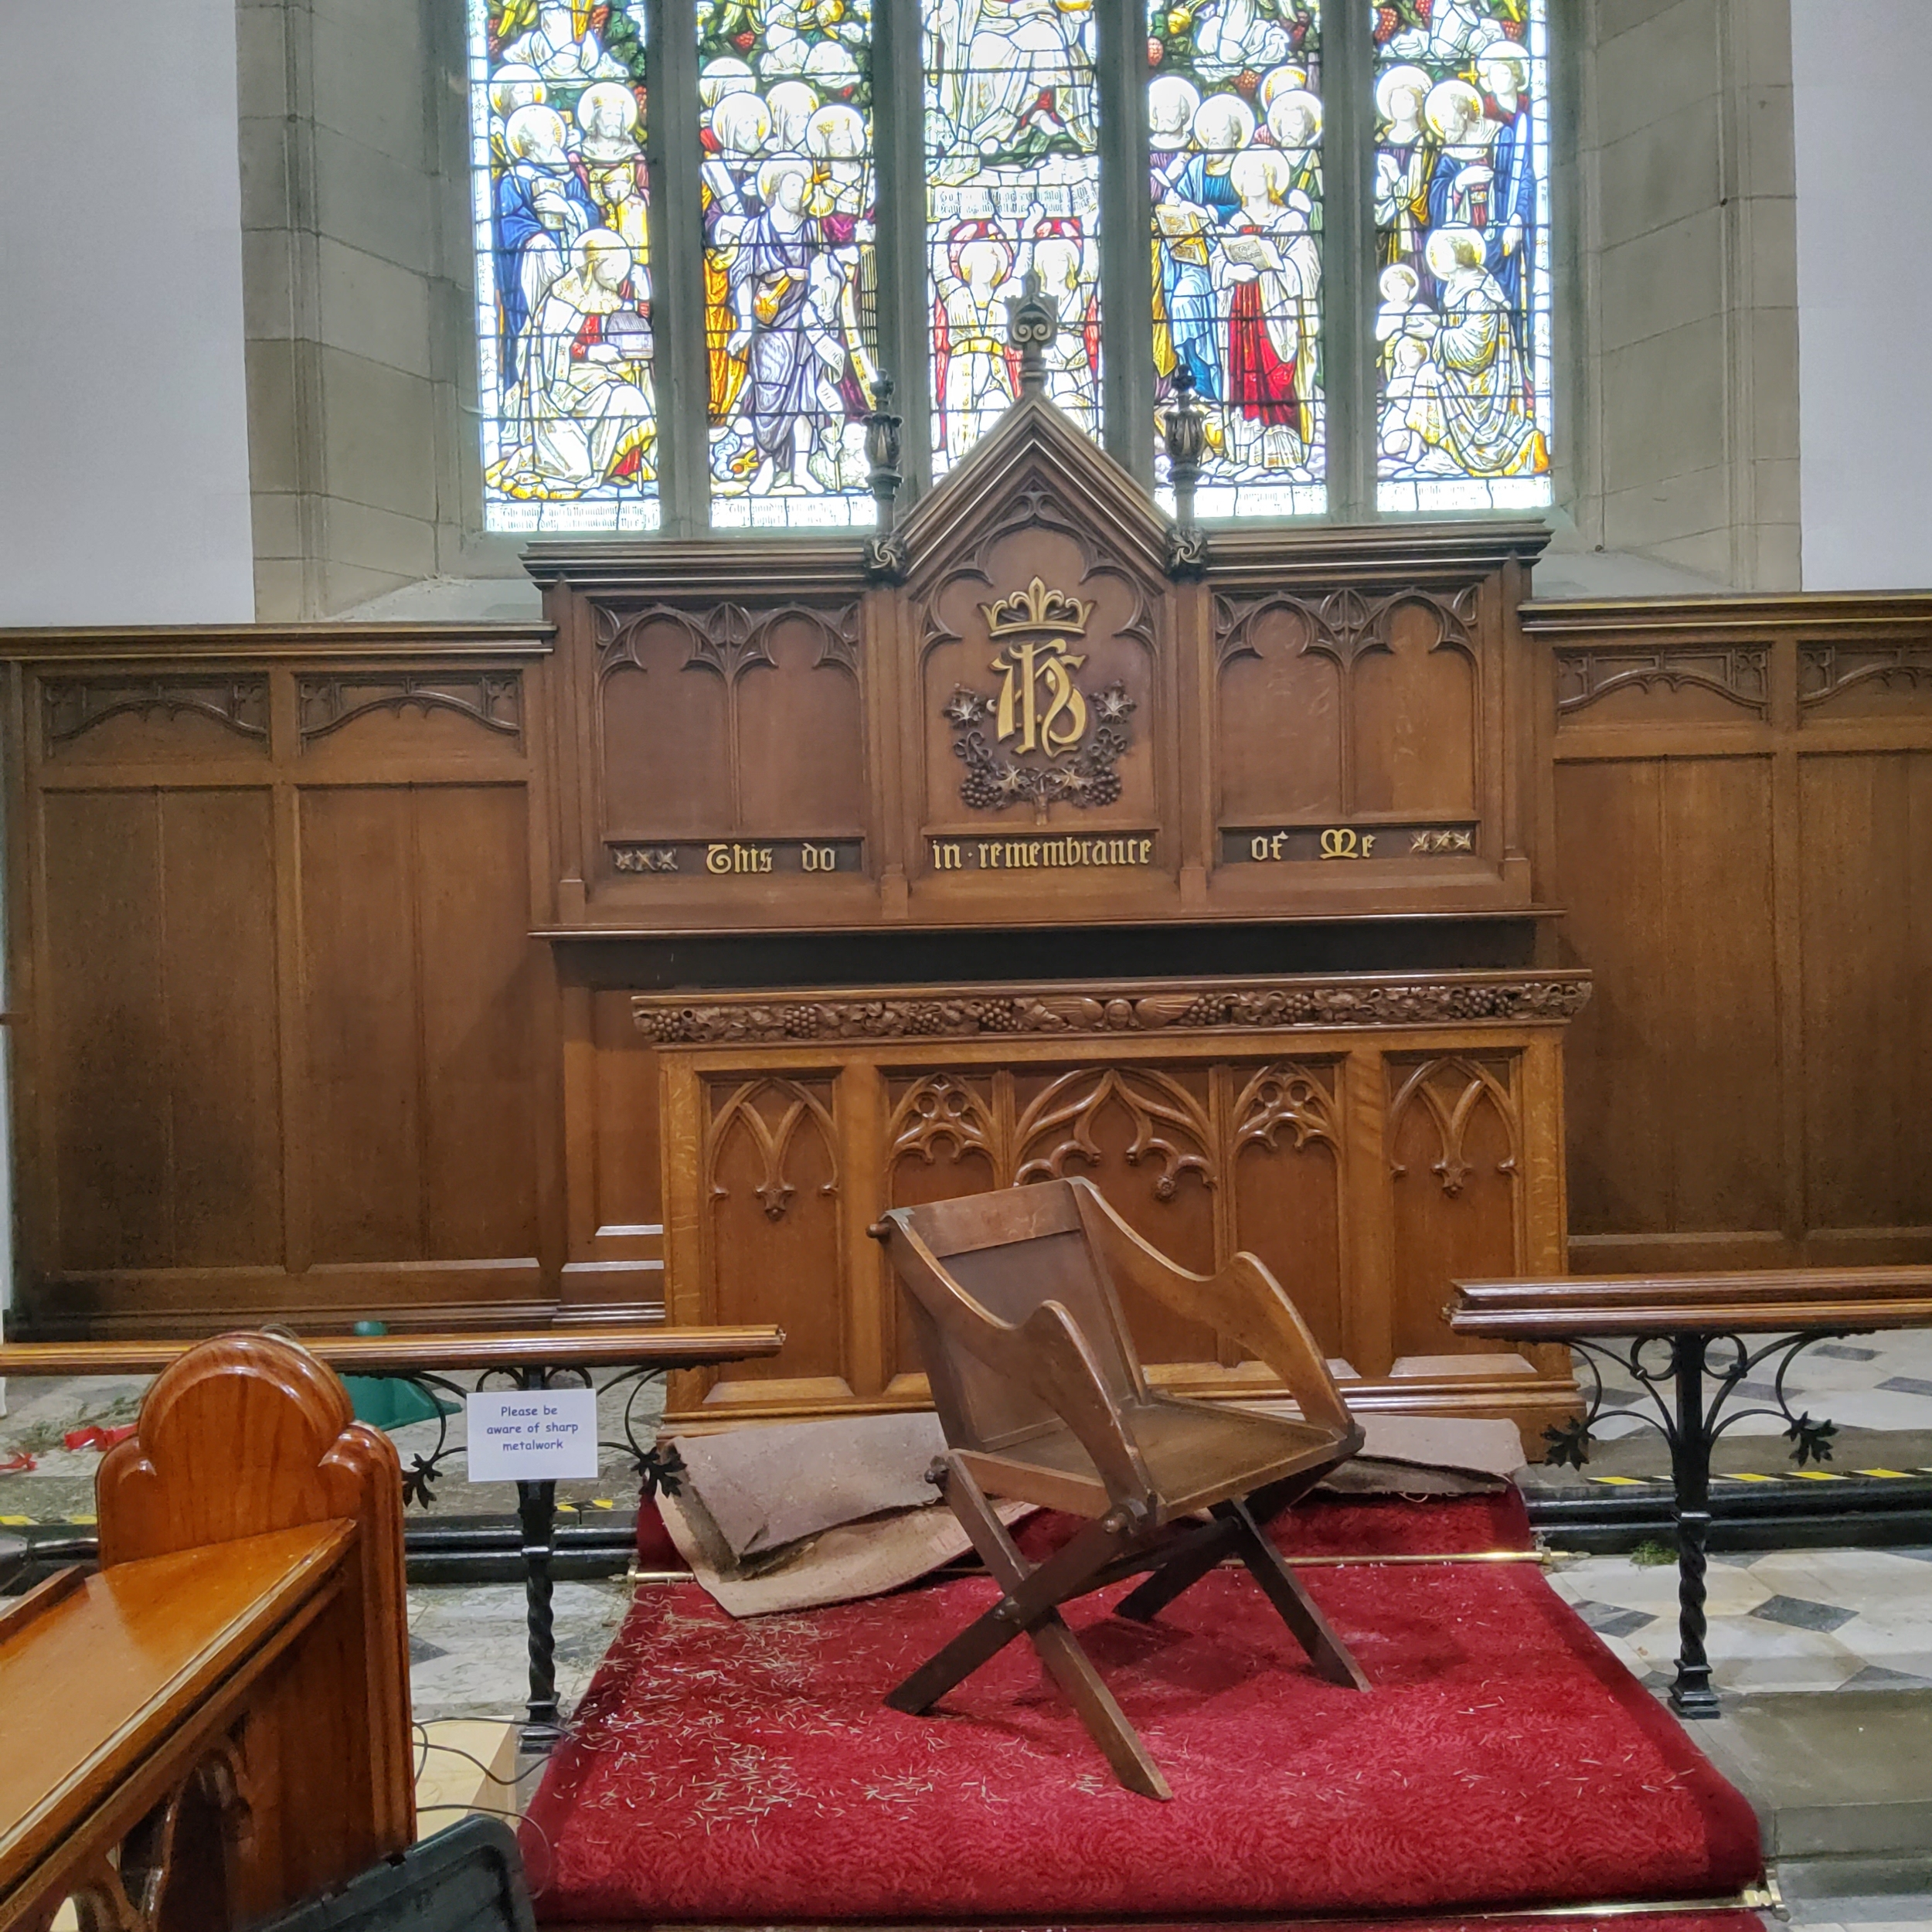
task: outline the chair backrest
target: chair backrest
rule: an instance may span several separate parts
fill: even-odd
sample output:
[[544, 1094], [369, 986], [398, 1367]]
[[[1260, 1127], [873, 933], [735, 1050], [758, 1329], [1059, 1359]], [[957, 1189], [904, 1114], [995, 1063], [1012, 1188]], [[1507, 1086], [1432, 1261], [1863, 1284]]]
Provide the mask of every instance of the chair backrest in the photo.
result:
[[937, 1262], [940, 1281], [924, 1281], [903, 1273], [942, 1427], [952, 1447], [993, 1451], [1022, 1440], [1060, 1420], [1046, 1403], [990, 1366], [957, 1338], [958, 1328], [927, 1303], [950, 1291], [1001, 1321], [1019, 1326], [1046, 1301], [1060, 1302], [1083, 1333], [1117, 1408], [1148, 1399], [1145, 1379], [1113, 1287], [1081, 1216], [1078, 1182], [1056, 1180], [893, 1212]]

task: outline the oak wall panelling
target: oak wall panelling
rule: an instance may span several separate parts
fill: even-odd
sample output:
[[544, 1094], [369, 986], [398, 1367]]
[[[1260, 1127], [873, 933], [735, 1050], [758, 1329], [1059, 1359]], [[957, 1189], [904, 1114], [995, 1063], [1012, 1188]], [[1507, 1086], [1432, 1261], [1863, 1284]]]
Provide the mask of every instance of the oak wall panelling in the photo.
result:
[[1830, 596], [1525, 607], [1526, 628], [1550, 651], [1554, 695], [1555, 896], [1565, 906], [1564, 954], [1592, 965], [1597, 993], [1570, 1041], [1572, 1265], [1587, 1272], [1914, 1261], [1932, 1253], [1932, 1162], [1927, 1161], [1923, 1095], [1932, 1088], [1932, 597]]
[[[901, 519], [886, 566], [856, 537], [536, 545], [551, 626], [335, 626], [5, 635], [22, 1332], [179, 1332], [257, 1321], [658, 1320], [666, 1305], [785, 1323], [793, 1347], [767, 1369], [677, 1396], [702, 1417], [896, 1406], [917, 1397], [917, 1370], [864, 1225], [879, 1206], [1053, 1170], [1092, 1171], [1154, 1239], [1201, 1266], [1246, 1240], [1270, 1257], [1369, 1401], [1524, 1417], [1559, 1399], [1561, 1362], [1398, 1377], [1398, 1360], [1453, 1354], [1440, 1314], [1447, 1279], [1555, 1266], [1553, 1241], [1592, 1271], [1932, 1256], [1923, 1095], [1932, 1088], [1932, 598], [1827, 597], [1542, 606], [1522, 601], [1543, 531], [1516, 522], [1210, 532], [1199, 575], [1172, 567], [1167, 522], [1100, 453], [1029, 401]], [[1216, 1338], [1143, 1309], [1149, 1354], [1171, 1377], [1230, 1393], [1255, 1386]], [[1365, 1008], [1213, 1005], [1289, 975], [1325, 976]], [[1577, 968], [1594, 992], [1531, 1022], [1481, 978], [1555, 984]], [[662, 1016], [716, 1006], [768, 1012], [751, 1035], [702, 1038]], [[1050, 997], [1080, 1019], [1016, 1032], [1004, 1016]], [[895, 1032], [880, 988], [919, 1006], [919, 1028]], [[1547, 1151], [1567, 1119], [1567, 1177]]]
[[549, 1312], [562, 1254], [554, 976], [548, 949], [528, 937], [533, 907], [547, 905], [546, 632], [528, 625], [258, 628], [18, 635], [9, 640], [16, 1078], [17, 1210], [26, 1267], [15, 1322], [35, 1333], [193, 1332], [247, 1320], [422, 1322]]

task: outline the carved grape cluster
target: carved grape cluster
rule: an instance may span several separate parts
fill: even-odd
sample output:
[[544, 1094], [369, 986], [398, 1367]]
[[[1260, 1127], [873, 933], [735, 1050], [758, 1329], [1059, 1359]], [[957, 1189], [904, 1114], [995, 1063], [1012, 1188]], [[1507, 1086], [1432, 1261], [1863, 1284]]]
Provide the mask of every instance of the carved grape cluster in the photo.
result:
[[1224, 993], [1203, 995], [1189, 1002], [1178, 1016], [1178, 1024], [1185, 1026], [1212, 1026], [1227, 1023], [1231, 1005], [1230, 995]]

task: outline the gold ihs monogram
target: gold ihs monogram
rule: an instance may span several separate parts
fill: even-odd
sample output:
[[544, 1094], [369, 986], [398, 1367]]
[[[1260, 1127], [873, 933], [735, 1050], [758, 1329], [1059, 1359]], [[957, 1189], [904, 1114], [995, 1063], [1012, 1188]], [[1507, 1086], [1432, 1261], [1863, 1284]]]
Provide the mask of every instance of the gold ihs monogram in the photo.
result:
[[1085, 699], [1073, 684], [1070, 672], [1084, 665], [1086, 655], [1067, 653], [1063, 639], [1014, 645], [994, 658], [992, 668], [1003, 673], [996, 709], [997, 737], [1002, 743], [1018, 737], [1013, 750], [1022, 753], [1039, 749], [1052, 756], [1073, 747], [1084, 735], [1089, 722]]
[[1002, 674], [995, 713], [997, 740], [1020, 754], [1039, 750], [1051, 757], [1070, 750], [1085, 736], [1090, 720], [1086, 699], [1073, 685], [1071, 673], [1085, 665], [1087, 655], [1070, 651], [1067, 634], [1083, 634], [1094, 604], [1048, 587], [1036, 576], [1026, 588], [981, 609], [994, 641], [1011, 639], [992, 659], [991, 668]]

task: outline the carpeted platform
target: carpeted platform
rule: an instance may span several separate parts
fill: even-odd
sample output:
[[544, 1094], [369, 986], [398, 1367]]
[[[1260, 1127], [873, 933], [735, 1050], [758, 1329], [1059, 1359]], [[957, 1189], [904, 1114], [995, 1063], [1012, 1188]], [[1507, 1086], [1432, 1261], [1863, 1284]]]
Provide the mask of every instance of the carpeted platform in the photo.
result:
[[[988, 1581], [968, 1577], [810, 1613], [734, 1623], [694, 1585], [642, 1590], [531, 1806], [524, 1850], [541, 1916], [552, 1922], [821, 1923], [1388, 1917], [1735, 1896], [1761, 1869], [1757, 1828], [1749, 1807], [1547, 1586], [1533, 1563], [1371, 1562], [1305, 1569], [1303, 1578], [1376, 1685], [1366, 1696], [1321, 1682], [1244, 1575], [1216, 1572], [1148, 1628], [1107, 1617], [1116, 1590], [1078, 1607], [1072, 1619], [1175, 1789], [1166, 1805], [1121, 1791], [1026, 1646], [1015, 1646], [923, 1719], [886, 1709], [883, 1692], [997, 1596]], [[1513, 1495], [1413, 1505], [1384, 1499], [1300, 1510], [1281, 1529], [1291, 1553], [1316, 1555], [1522, 1546], [1521, 1506]], [[1047, 1518], [1026, 1531], [1037, 1551], [1062, 1527]]]

